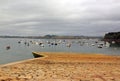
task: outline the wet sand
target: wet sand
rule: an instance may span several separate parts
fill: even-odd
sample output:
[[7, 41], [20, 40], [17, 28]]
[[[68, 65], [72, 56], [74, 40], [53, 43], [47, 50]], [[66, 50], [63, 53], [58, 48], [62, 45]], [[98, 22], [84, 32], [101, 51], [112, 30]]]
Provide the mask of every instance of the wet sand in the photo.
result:
[[45, 57], [36, 58], [20, 62], [13, 63], [0, 66], [0, 81], [120, 81], [120, 56], [109, 56], [101, 54], [91, 54], [73, 53], [55, 52], [35, 52], [35, 54], [41, 55]]

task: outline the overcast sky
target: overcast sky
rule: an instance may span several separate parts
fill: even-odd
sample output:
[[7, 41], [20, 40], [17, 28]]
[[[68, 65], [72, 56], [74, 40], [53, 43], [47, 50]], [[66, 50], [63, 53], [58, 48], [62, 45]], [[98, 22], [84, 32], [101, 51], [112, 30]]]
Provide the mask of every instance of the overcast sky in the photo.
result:
[[97, 36], [102, 36], [106, 33], [109, 32], [120, 31], [120, 0], [0, 0], [0, 35], [38, 35], [36, 36], [41, 35], [51, 34], [58, 35], [78, 35]]

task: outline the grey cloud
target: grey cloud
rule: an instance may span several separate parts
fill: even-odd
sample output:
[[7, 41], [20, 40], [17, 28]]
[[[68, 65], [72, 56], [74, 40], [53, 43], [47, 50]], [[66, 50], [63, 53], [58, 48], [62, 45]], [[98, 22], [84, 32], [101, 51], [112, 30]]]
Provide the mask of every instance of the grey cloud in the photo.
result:
[[[0, 34], [23, 35], [36, 35], [55, 34], [62, 35], [66, 34], [71, 35], [103, 35], [107, 32], [112, 31], [120, 31], [119, 24], [120, 26], [120, 10], [119, 12], [120, 5], [120, 1], [116, 0], [75, 0], [50, 0], [7, 0], [3, 0], [1, 1], [0, 2], [0, 30], [1, 30]], [[13, 31], [14, 29], [14, 33], [9, 31]]]

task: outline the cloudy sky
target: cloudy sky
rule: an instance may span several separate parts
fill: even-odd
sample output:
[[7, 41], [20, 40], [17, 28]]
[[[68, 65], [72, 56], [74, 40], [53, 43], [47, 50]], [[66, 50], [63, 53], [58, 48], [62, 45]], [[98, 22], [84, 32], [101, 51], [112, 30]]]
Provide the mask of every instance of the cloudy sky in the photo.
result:
[[119, 31], [120, 31], [120, 0], [0, 0], [0, 35], [27, 35], [25, 36], [34, 35], [44, 35], [48, 34], [63, 35], [78, 35], [97, 36], [101, 36], [108, 32]]

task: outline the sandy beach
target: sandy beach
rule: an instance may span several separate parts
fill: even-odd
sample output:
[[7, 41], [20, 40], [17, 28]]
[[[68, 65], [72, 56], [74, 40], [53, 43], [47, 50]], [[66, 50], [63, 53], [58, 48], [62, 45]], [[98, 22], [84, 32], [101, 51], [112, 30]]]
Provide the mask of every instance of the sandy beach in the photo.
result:
[[35, 54], [43, 56], [43, 57], [31, 59], [29, 60], [3, 65], [0, 66], [0, 81], [120, 81], [120, 56], [110, 56], [102, 54], [92, 54], [74, 53], [56, 52], [34, 52]]

